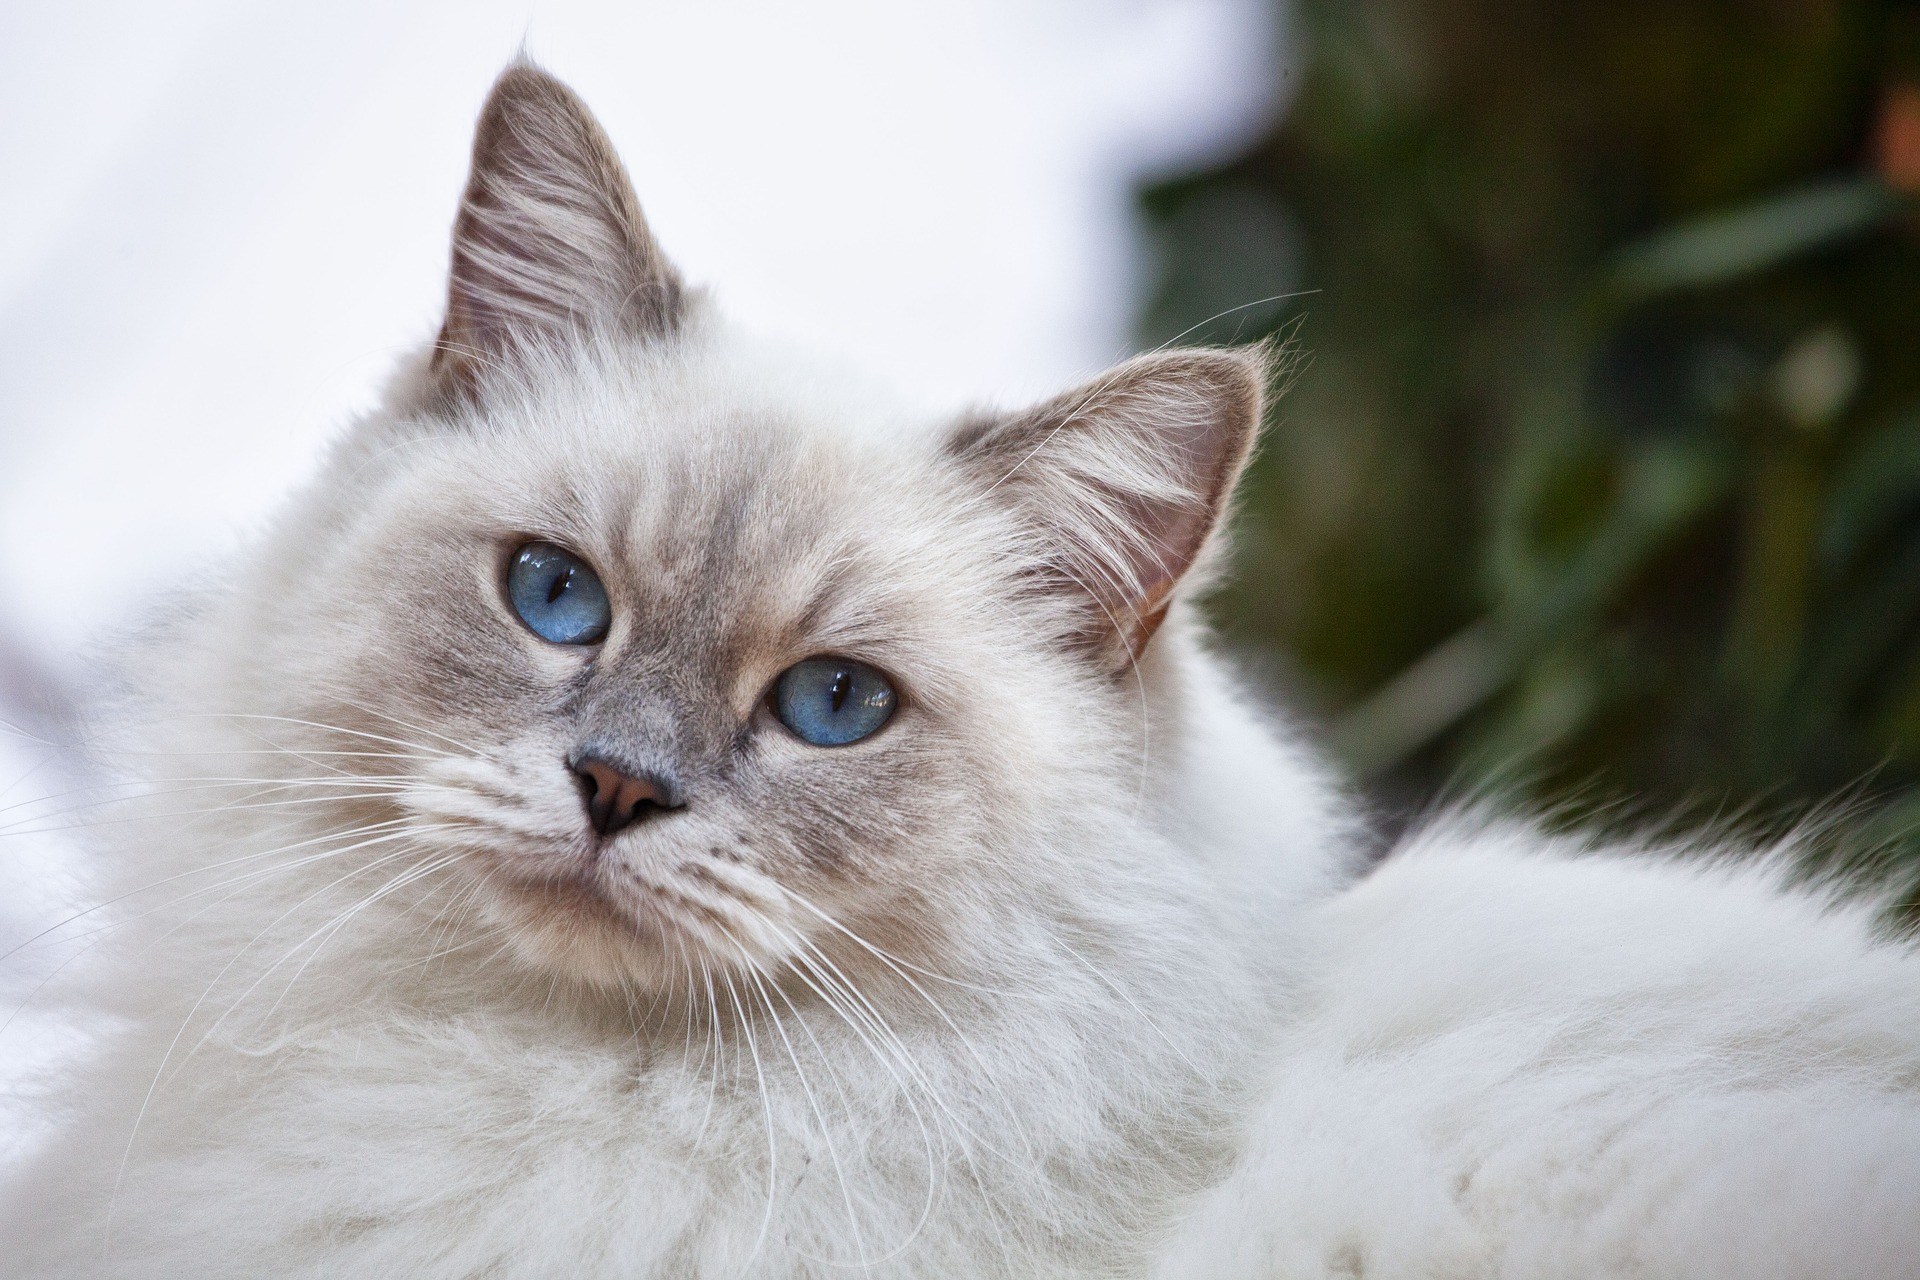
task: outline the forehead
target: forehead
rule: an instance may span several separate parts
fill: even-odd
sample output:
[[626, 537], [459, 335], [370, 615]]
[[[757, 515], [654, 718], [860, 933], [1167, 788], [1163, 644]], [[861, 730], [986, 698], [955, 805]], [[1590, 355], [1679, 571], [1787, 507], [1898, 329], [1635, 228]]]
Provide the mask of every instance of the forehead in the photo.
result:
[[700, 368], [660, 371], [590, 371], [498, 412], [480, 427], [451, 442], [440, 469], [480, 533], [553, 539], [588, 557], [640, 632], [721, 645], [803, 631], [815, 643], [863, 640], [862, 628], [898, 632], [901, 607], [939, 593], [937, 563], [956, 559], [952, 524], [938, 515], [956, 505], [947, 473], [937, 465], [933, 423], [897, 406], [795, 395], [775, 379], [745, 380]]

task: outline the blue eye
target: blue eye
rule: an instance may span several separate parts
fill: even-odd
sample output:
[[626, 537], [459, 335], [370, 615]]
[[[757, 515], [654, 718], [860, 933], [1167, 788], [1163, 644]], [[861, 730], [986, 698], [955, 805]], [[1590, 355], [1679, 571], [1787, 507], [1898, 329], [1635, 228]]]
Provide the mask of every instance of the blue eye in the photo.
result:
[[596, 643], [606, 635], [611, 619], [610, 605], [603, 585], [593, 570], [577, 556], [552, 543], [534, 542], [521, 547], [514, 555], [507, 573], [507, 591], [515, 612], [533, 633], [554, 644], [581, 645]]
[[891, 716], [897, 704], [896, 693], [885, 677], [872, 667], [846, 659], [819, 656], [797, 663], [778, 678], [773, 691], [773, 708], [783, 724], [804, 741], [819, 746], [840, 746], [860, 740], [879, 730]]

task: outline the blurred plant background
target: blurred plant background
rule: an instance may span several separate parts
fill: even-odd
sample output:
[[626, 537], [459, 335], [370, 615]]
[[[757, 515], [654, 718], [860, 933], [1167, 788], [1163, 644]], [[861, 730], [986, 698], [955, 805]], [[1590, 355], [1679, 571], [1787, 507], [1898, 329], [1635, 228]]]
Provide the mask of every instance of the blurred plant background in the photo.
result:
[[1920, 14], [1914, 6], [1846, 0], [1623, 0], [1554, 6], [1511, 0], [1297, 0], [1294, 105], [1272, 132], [1230, 162], [1143, 191], [1160, 267], [1140, 320], [1143, 341], [1243, 341], [1296, 332], [1303, 353], [1249, 486], [1239, 573], [1221, 601], [1232, 640], [1284, 663], [1292, 691], [1331, 723], [1339, 752], [1393, 808], [1496, 779], [1571, 817], [1792, 816], [1842, 795], [1858, 803], [1871, 841], [1920, 860], [1920, 242]]

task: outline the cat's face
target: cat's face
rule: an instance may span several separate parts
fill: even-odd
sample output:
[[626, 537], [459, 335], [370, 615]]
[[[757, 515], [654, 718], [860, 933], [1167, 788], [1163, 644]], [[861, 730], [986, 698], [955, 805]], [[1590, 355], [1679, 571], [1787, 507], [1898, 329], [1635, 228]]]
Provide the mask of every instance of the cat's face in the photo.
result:
[[658, 989], [740, 967], [806, 972], [870, 945], [891, 955], [928, 955], [966, 904], [1032, 892], [1036, 878], [1092, 872], [1046, 862], [1075, 806], [1109, 800], [1133, 733], [1128, 669], [1211, 532], [1258, 417], [1256, 361], [1213, 351], [1150, 356], [1030, 413], [947, 424], [780, 372], [689, 298], [648, 236], [604, 139], [568, 93], [538, 71], [515, 68], [489, 101], [456, 242], [451, 311], [435, 367], [336, 464], [326, 545], [308, 549], [289, 651], [309, 717], [410, 745], [390, 758], [422, 858], [459, 876], [474, 907], [520, 958], [589, 983]]
[[[446, 752], [405, 764], [427, 848], [461, 850], [489, 912], [524, 954], [598, 980], [670, 981], [686, 967], [788, 957], [835, 918], [870, 929], [918, 917], [917, 896], [1021, 816], [1023, 789], [1065, 742], [1057, 727], [1070, 666], [1036, 656], [982, 550], [996, 522], [963, 508], [964, 477], [929, 435], [919, 448], [769, 405], [742, 404], [723, 372], [627, 351], [652, 380], [577, 367], [525, 404], [491, 406], [485, 426], [436, 431], [360, 475], [371, 502], [326, 567], [320, 593], [346, 607], [327, 646], [334, 701], [313, 714]], [[558, 587], [556, 606], [583, 594], [605, 625], [577, 642], [541, 608]], [[611, 772], [659, 793], [596, 822], [593, 804]], [[547, 548], [564, 548], [574, 580], [562, 583]], [[857, 679], [834, 716], [834, 676]], [[386, 725], [354, 716], [356, 706], [394, 717]], [[536, 588], [523, 617], [513, 586]]]

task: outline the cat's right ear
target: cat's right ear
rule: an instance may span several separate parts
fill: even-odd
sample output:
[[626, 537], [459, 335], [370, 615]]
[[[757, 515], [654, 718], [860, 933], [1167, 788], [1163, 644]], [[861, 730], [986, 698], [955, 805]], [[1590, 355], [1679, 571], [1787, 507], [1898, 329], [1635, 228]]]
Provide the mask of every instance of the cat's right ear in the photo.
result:
[[680, 323], [685, 286], [655, 242], [613, 144], [579, 98], [557, 78], [523, 60], [507, 68], [492, 88], [477, 124], [470, 175], [455, 225], [447, 312], [433, 358], [433, 374], [445, 391], [470, 397], [495, 374], [509, 378], [530, 355], [595, 331], [645, 337], [667, 334]]

